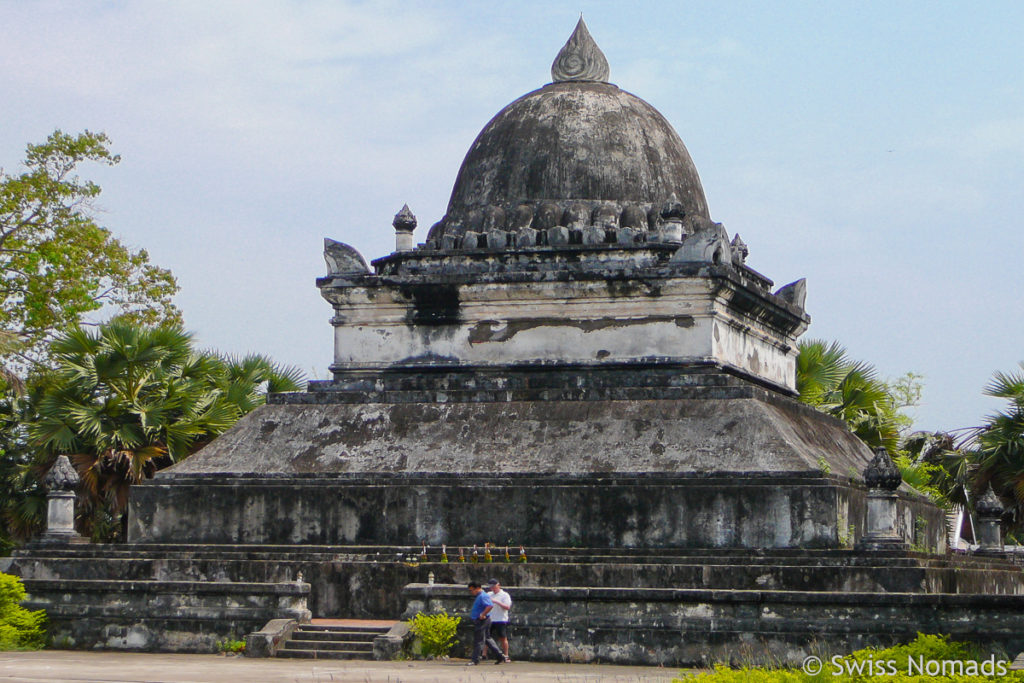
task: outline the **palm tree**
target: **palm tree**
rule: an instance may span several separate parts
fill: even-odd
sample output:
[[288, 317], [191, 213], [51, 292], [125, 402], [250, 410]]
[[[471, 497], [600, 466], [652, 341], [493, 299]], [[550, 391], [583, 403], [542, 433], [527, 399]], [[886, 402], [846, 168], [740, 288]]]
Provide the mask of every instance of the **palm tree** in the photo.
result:
[[0, 528], [0, 547], [5, 549], [28, 537], [43, 524], [45, 518], [46, 498], [41, 482], [46, 472], [35, 466], [35, 451], [28, 442], [25, 425], [35, 415], [34, 406], [39, 393], [31, 386], [20, 385], [16, 387], [0, 382], [0, 513], [4, 521]]
[[1013, 501], [1015, 526], [1019, 526], [1024, 519], [1024, 362], [1020, 362], [1018, 371], [1009, 373], [997, 372], [984, 391], [985, 395], [1006, 399], [1009, 405], [1003, 411], [999, 411], [988, 417], [985, 424], [971, 431], [965, 440], [963, 446], [972, 461], [978, 465], [973, 484], [976, 492], [983, 491], [989, 483], [1001, 498]]
[[877, 371], [870, 364], [851, 360], [842, 346], [835, 342], [828, 343], [821, 340], [806, 340], [799, 343], [798, 347], [796, 387], [801, 401], [844, 421], [856, 435], [871, 447], [884, 447], [895, 455], [899, 444], [900, 428], [903, 423], [897, 404], [887, 384], [877, 378]]
[[29, 435], [49, 463], [59, 454], [68, 454], [82, 480], [82, 530], [104, 535], [118, 522], [127, 504], [130, 486], [152, 476], [157, 470], [186, 457], [232, 426], [240, 417], [264, 401], [265, 390], [296, 390], [302, 388], [302, 374], [291, 368], [280, 368], [262, 356], [249, 356], [239, 361], [192, 349], [193, 338], [178, 325], [148, 327], [114, 321], [94, 330], [78, 327], [55, 340], [50, 348], [58, 366], [38, 405], [36, 419], [29, 425]]

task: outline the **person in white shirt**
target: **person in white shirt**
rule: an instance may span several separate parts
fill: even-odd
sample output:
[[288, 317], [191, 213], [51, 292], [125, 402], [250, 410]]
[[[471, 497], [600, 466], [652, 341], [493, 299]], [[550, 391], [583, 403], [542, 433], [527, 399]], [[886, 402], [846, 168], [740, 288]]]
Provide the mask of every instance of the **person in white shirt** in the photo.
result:
[[501, 647], [505, 656], [505, 661], [510, 661], [509, 656], [508, 634], [509, 612], [512, 606], [512, 600], [508, 593], [501, 589], [498, 579], [490, 579], [488, 583], [488, 589], [491, 593], [492, 609], [490, 613], [491, 621], [490, 635]]

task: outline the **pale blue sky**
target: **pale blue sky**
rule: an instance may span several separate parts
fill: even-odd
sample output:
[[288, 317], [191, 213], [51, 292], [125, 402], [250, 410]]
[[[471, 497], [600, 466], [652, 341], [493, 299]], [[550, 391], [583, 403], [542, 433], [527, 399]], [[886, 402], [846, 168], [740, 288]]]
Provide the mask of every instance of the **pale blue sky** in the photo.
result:
[[201, 343], [229, 352], [261, 351], [325, 377], [331, 351], [330, 307], [320, 299], [312, 280], [324, 272], [320, 245], [324, 235], [353, 244], [370, 260], [393, 249], [392, 215], [407, 201], [419, 218], [418, 239], [442, 215], [461, 159], [481, 127], [506, 103], [548, 81], [550, 63], [570, 33], [580, 10], [611, 65], [612, 81], [654, 104], [682, 135], [701, 175], [713, 216], [750, 245], [749, 264], [781, 284], [807, 276], [811, 336], [838, 340], [890, 377], [910, 370], [925, 375], [924, 403], [916, 412], [920, 428], [949, 429], [976, 424], [1000, 403], [980, 396], [993, 370], [1011, 370], [1024, 356], [1024, 237], [1024, 2], [948, 3], [935, 2], [627, 3], [61, 2], [0, 2], [0, 164], [10, 171], [29, 141], [41, 141], [55, 128], [105, 130], [124, 160], [117, 168], [89, 171], [104, 186], [102, 222], [176, 274], [183, 289], [177, 300]]

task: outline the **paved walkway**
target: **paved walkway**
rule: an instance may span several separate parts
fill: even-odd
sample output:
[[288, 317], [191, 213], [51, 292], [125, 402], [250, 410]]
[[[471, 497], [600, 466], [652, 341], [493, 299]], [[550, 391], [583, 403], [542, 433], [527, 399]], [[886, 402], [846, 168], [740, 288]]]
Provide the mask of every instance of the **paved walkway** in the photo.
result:
[[584, 665], [519, 662], [498, 666], [489, 663], [467, 668], [465, 660], [392, 662], [282, 659], [262, 659], [205, 655], [62, 651], [53, 650], [32, 652], [0, 652], [0, 681], [39, 682], [170, 683], [376, 683], [481, 683], [491, 681], [530, 681], [560, 683], [594, 683], [606, 681], [618, 683], [668, 683], [680, 672], [674, 669], [601, 665]]

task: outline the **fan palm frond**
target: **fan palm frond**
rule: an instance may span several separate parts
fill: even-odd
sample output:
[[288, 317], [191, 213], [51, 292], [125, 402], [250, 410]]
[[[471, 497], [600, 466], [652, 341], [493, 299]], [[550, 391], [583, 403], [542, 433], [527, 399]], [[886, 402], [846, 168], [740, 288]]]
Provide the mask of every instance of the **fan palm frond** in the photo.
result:
[[102, 536], [126, 507], [130, 486], [154, 474], [159, 468], [186, 457], [232, 426], [240, 417], [265, 401], [265, 389], [297, 389], [302, 374], [293, 369], [277, 366], [264, 356], [250, 355], [239, 360], [224, 358], [215, 353], [195, 351], [191, 336], [179, 326], [145, 327], [117, 320], [94, 329], [76, 328], [56, 340], [52, 346], [57, 365], [53, 382], [47, 382], [36, 405], [39, 414], [27, 431], [31, 440], [48, 458], [68, 452], [81, 479], [80, 521], [84, 532], [91, 530]]
[[996, 372], [989, 384], [985, 388], [984, 393], [989, 396], [1008, 399], [1019, 409], [1024, 409], [1024, 362], [1019, 363], [1020, 371], [1010, 373]]

